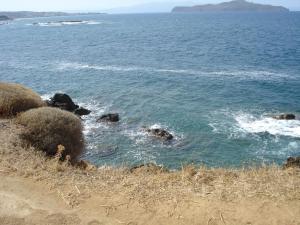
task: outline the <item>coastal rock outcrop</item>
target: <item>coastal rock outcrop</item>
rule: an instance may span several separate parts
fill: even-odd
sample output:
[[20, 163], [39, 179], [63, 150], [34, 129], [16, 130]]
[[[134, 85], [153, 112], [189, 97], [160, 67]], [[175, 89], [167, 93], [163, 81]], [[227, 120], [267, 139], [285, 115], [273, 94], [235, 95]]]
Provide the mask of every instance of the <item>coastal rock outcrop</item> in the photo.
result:
[[288, 161], [284, 164], [284, 168], [287, 168], [296, 167], [300, 168], [300, 157], [290, 157], [286, 160]]
[[105, 114], [98, 118], [97, 121], [98, 122], [118, 122], [120, 120], [119, 115], [120, 114], [114, 113], [108, 113], [110, 114]]
[[68, 111], [73, 111], [80, 107], [79, 106], [75, 104], [69, 95], [60, 93], [56, 93], [51, 99], [47, 101], [48, 106], [55, 107]]
[[150, 134], [154, 136], [163, 140], [167, 140], [165, 141], [172, 140], [174, 138], [172, 134], [169, 132], [163, 129], [159, 128], [144, 128], [145, 131]]
[[54, 107], [71, 112], [79, 116], [88, 115], [92, 112], [91, 111], [82, 107], [80, 107], [74, 103], [72, 99], [69, 95], [61, 93], [56, 93], [53, 97], [46, 101], [47, 105], [50, 107]]
[[273, 116], [274, 119], [281, 120], [295, 120], [296, 118], [297, 117], [293, 114], [283, 114], [279, 115]]

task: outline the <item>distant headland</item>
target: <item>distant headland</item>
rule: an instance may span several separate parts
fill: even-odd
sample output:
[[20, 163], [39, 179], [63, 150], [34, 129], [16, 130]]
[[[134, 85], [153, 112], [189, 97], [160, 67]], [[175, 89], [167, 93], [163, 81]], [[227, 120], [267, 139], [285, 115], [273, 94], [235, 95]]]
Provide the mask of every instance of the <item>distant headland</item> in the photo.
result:
[[289, 9], [286, 8], [281, 6], [274, 6], [270, 5], [258, 4], [246, 1], [247, 0], [232, 0], [234, 1], [219, 3], [221, 4], [214, 4], [198, 5], [190, 7], [179, 6], [174, 8], [173, 8], [172, 12], [179, 13], [187, 13], [208, 12], [289, 12]]
[[24, 11], [0, 11], [0, 21], [2, 17], [3, 18], [2, 20], [14, 19], [25, 18], [45, 17], [60, 16], [67, 16], [76, 15], [95, 14], [104, 14], [102, 13], [75, 13], [57, 12], [42, 12]]
[[6, 16], [2, 15], [0, 15], [0, 21], [3, 21], [10, 20], [10, 18]]

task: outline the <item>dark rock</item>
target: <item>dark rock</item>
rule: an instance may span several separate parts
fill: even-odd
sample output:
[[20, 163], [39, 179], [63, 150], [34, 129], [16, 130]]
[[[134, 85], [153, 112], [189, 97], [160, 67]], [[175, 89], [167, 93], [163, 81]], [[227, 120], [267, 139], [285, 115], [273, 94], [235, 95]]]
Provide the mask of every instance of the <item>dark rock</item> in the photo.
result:
[[92, 112], [91, 111], [82, 107], [80, 107], [74, 103], [72, 99], [69, 95], [60, 93], [56, 93], [53, 97], [48, 100], [45, 101], [47, 105], [47, 106], [52, 107], [60, 108], [60, 109], [68, 111], [73, 113], [79, 116], [88, 115]]
[[300, 157], [290, 157], [286, 160], [288, 161], [284, 164], [284, 168], [287, 168], [296, 167], [300, 168]]
[[66, 94], [56, 93], [47, 103], [48, 106], [60, 108], [60, 109], [72, 112], [80, 107], [74, 103], [70, 96]]
[[114, 114], [111, 113], [109, 114], [102, 115], [98, 120], [97, 118], [97, 122], [118, 122], [119, 120], [119, 114], [116, 113]]
[[74, 113], [79, 116], [89, 115], [91, 112], [91, 111], [82, 107], [81, 107], [77, 109], [75, 109]]
[[280, 114], [282, 115], [273, 116], [274, 119], [281, 120], [295, 120], [296, 118], [297, 117], [293, 114]]
[[146, 128], [145, 131], [161, 139], [166, 140], [171, 140], [173, 139], [173, 135], [167, 131], [163, 129], [158, 128], [154, 129]]

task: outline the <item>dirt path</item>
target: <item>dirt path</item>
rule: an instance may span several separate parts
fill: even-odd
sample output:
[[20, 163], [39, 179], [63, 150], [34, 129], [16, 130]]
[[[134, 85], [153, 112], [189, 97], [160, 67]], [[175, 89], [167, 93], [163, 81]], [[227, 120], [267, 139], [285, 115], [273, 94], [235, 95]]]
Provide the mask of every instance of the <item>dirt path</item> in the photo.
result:
[[72, 225], [87, 224], [91, 225], [130, 224], [197, 224], [222, 225], [226, 224], [231, 225], [248, 225], [252, 224], [261, 225], [273, 224], [284, 225], [300, 225], [300, 201], [276, 202], [265, 199], [243, 199], [237, 202], [226, 202], [218, 200], [212, 201], [192, 195], [183, 201], [171, 201], [163, 202], [144, 208], [142, 204], [135, 200], [128, 200], [127, 196], [104, 197], [106, 193], [97, 193], [92, 195], [86, 200], [76, 207], [72, 208], [68, 206], [55, 190], [50, 190], [41, 183], [32, 181], [33, 180], [17, 177], [11, 177], [0, 174], [0, 225], [31, 225], [35, 224], [44, 225], [54, 225], [61, 224]]

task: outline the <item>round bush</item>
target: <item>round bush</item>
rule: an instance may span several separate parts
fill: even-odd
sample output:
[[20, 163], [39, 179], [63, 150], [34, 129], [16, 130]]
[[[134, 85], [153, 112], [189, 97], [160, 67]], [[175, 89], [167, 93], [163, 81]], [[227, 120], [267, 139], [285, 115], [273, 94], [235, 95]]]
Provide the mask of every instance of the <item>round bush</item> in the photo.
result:
[[59, 145], [63, 145], [65, 149], [62, 153], [62, 159], [64, 159], [68, 154], [71, 158], [71, 162], [75, 162], [82, 153], [84, 148], [84, 139], [83, 137], [81, 120], [76, 116], [72, 113], [55, 108], [45, 107], [29, 110], [21, 114], [16, 118], [16, 122], [26, 127], [22, 130], [21, 138], [29, 144], [40, 150], [45, 151], [48, 155], [52, 156], [56, 155], [57, 151]]
[[45, 106], [44, 102], [38, 94], [34, 92], [30, 89], [18, 84], [8, 83], [0, 83], [0, 117], [11, 117], [21, 112], [26, 111], [30, 109]]

